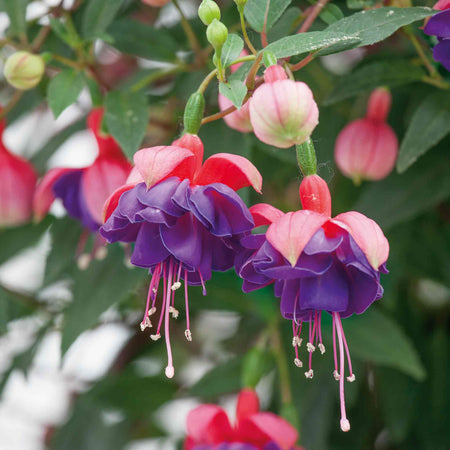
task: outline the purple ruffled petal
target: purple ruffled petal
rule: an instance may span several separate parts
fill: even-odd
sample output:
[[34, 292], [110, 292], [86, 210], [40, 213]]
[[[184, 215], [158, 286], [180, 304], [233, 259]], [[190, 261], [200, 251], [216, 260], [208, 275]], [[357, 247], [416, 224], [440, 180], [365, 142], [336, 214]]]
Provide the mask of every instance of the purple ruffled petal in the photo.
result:
[[441, 63], [449, 72], [450, 70], [450, 39], [444, 39], [436, 45], [433, 49], [433, 58], [437, 61]]
[[163, 245], [160, 234], [160, 224], [155, 224], [145, 223], [141, 225], [136, 241], [131, 259], [132, 264], [140, 267], [149, 268], [165, 260], [170, 254], [169, 250]]
[[450, 37], [450, 10], [448, 9], [443, 11], [436, 14], [429, 19], [426, 25], [423, 30], [425, 34], [437, 36], [442, 37]]

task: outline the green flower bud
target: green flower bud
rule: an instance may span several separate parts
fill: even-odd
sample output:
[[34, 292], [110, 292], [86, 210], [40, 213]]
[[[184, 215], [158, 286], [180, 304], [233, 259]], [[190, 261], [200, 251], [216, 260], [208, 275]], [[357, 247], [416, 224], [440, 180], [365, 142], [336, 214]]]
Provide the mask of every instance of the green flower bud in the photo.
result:
[[198, 15], [201, 20], [204, 24], [208, 26], [215, 19], [220, 20], [221, 15], [219, 7], [215, 1], [211, 0], [203, 0], [198, 9]]
[[206, 33], [208, 42], [216, 49], [221, 49], [227, 39], [228, 35], [228, 31], [226, 27], [223, 23], [216, 19], [215, 18], [207, 28]]
[[43, 58], [39, 55], [32, 54], [26, 51], [20, 51], [13, 54], [8, 58], [4, 67], [4, 75], [9, 84], [17, 89], [24, 90], [32, 89], [40, 82], [45, 70], [45, 64]]
[[238, 7], [238, 9], [243, 11], [245, 4], [246, 6], [247, 0], [234, 0], [235, 3]]
[[202, 121], [205, 105], [205, 100], [203, 94], [199, 92], [195, 92], [189, 98], [185, 108], [184, 115], [184, 132], [191, 134], [196, 135], [201, 125], [201, 119]]

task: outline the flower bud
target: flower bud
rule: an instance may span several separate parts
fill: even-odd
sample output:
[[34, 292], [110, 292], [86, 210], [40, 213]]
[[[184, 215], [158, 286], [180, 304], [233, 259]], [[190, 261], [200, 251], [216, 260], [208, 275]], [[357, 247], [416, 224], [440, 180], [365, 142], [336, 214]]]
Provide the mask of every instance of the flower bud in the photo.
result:
[[8, 58], [4, 67], [4, 75], [9, 84], [10, 84], [17, 89], [24, 90], [32, 89], [40, 82], [45, 70], [45, 65], [41, 56], [32, 54], [25, 51], [20, 51], [13, 54]]
[[206, 32], [208, 42], [217, 50], [222, 48], [228, 36], [228, 32], [227, 28], [223, 23], [216, 19], [214, 19], [208, 26]]
[[301, 201], [303, 209], [314, 211], [318, 213], [323, 214], [329, 217], [331, 216], [331, 195], [327, 183], [319, 175], [309, 175], [302, 180], [299, 191]]
[[249, 102], [250, 118], [256, 136], [264, 143], [280, 148], [288, 148], [294, 145], [301, 144], [307, 140], [318, 123], [318, 116], [319, 112], [311, 91], [305, 83], [287, 79], [285, 72], [280, 66], [270, 66], [265, 73], [266, 82], [257, 89]]
[[234, 0], [234, 2], [238, 7], [239, 9], [244, 8], [248, 0]]
[[376, 89], [372, 94], [369, 100], [366, 117], [349, 123], [340, 133], [337, 139], [335, 147], [335, 161], [341, 172], [358, 184], [363, 180], [379, 180], [384, 178], [393, 170], [398, 152], [398, 140], [393, 130], [385, 121], [390, 107], [391, 97], [388, 90], [382, 89]]
[[198, 15], [202, 22], [206, 25], [210, 25], [214, 19], [220, 20], [221, 15], [219, 7], [215, 1], [211, 0], [203, 0], [198, 9]]
[[201, 125], [201, 119], [202, 121], [205, 106], [205, 102], [203, 94], [199, 92], [194, 92], [190, 97], [186, 105], [184, 115], [184, 131], [189, 134], [196, 135]]
[[171, 0], [142, 0], [143, 3], [153, 7], [161, 7], [167, 4]]

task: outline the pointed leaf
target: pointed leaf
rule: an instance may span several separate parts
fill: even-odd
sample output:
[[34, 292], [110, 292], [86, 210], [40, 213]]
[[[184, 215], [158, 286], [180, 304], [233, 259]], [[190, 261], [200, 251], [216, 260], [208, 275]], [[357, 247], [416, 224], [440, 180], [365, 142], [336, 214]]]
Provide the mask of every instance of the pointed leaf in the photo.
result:
[[240, 55], [244, 47], [244, 41], [236, 34], [229, 34], [227, 39], [222, 49], [221, 57], [223, 66], [226, 67], [233, 61], [237, 59]]
[[233, 104], [235, 106], [239, 109], [242, 105], [244, 99], [247, 93], [247, 88], [244, 82], [237, 80], [231, 80], [227, 83], [219, 83], [219, 92], [230, 100]]
[[113, 20], [120, 8], [124, 0], [89, 0], [83, 14], [82, 23], [82, 33], [85, 38], [89, 39], [93, 39], [102, 35]]
[[68, 106], [69, 106], [77, 100], [85, 81], [84, 76], [81, 72], [70, 69], [62, 71], [53, 78], [48, 85], [47, 94], [47, 101], [56, 119]]
[[246, 20], [255, 31], [261, 32], [263, 31], [268, 32], [274, 24], [280, 17], [287, 7], [288, 7], [292, 0], [249, 0], [245, 5], [245, 9], [244, 11]]

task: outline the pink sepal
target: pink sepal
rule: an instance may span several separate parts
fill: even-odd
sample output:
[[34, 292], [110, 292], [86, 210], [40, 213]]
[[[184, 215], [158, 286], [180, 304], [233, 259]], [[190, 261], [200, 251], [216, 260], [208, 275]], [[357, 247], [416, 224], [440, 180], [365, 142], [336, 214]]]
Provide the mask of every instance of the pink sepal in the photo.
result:
[[180, 139], [174, 141], [172, 145], [184, 148], [190, 150], [194, 155], [196, 159], [196, 164], [195, 173], [198, 173], [201, 167], [203, 162], [204, 148], [203, 144], [201, 140], [197, 135], [193, 135], [186, 132]]
[[135, 153], [134, 158], [134, 162], [137, 168], [148, 188], [165, 179], [171, 176], [177, 176], [181, 179], [192, 179], [195, 170], [196, 160], [195, 155], [189, 150], [185, 148], [174, 146], [160, 146], [143, 149]]
[[238, 397], [236, 409], [236, 421], [238, 422], [247, 417], [259, 412], [259, 399], [256, 393], [253, 389], [246, 388], [241, 390]]
[[433, 9], [442, 11], [450, 8], [450, 0], [438, 0], [434, 6], [433, 5]]
[[48, 171], [40, 181], [37, 186], [34, 194], [33, 203], [33, 210], [36, 218], [40, 220], [47, 214], [55, 198], [53, 188], [54, 183], [62, 176], [70, 172], [78, 171], [84, 169], [64, 168], [57, 167]]
[[292, 266], [295, 266], [304, 248], [312, 237], [324, 223], [329, 220], [327, 216], [308, 210], [301, 210], [287, 213], [269, 227], [266, 234], [267, 241], [286, 258], [290, 262]]
[[277, 220], [285, 214], [282, 211], [276, 208], [269, 204], [261, 203], [253, 205], [249, 209], [249, 210], [253, 217], [255, 223], [255, 227], [273, 224], [272, 223]]
[[376, 270], [388, 259], [389, 251], [389, 244], [381, 229], [375, 221], [356, 211], [350, 211], [338, 215], [331, 221], [348, 231], [362, 251], [363, 251], [372, 267]]
[[314, 211], [329, 217], [331, 216], [331, 195], [327, 183], [319, 175], [311, 175], [304, 178], [301, 183], [299, 191], [301, 201], [303, 209]]
[[144, 182], [144, 180], [142, 177], [142, 176], [136, 166], [133, 166], [126, 181], [126, 184], [132, 183], [134, 184], [138, 184], [142, 182]]
[[367, 109], [366, 117], [376, 121], [385, 122], [389, 113], [391, 107], [392, 97], [389, 90], [386, 88], [381, 87], [373, 90], [369, 98]]
[[261, 193], [262, 183], [262, 176], [253, 164], [244, 157], [237, 155], [225, 153], [219, 153], [212, 156], [206, 160], [195, 179], [194, 183], [198, 185], [206, 185], [212, 183], [222, 183], [230, 187], [235, 190], [245, 187], [252, 186], [257, 192]]
[[136, 183], [128, 183], [116, 189], [108, 198], [105, 202], [103, 208], [103, 219], [101, 222], [105, 222], [111, 215], [114, 211], [118, 205], [121, 195], [125, 192], [135, 187]]

